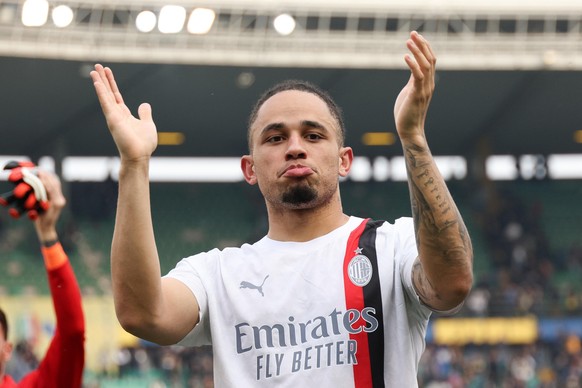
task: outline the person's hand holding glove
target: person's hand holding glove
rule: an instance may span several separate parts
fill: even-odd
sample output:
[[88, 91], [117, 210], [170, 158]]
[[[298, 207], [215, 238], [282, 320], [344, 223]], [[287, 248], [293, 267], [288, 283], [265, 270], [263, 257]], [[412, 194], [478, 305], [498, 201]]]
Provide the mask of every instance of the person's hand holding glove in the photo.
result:
[[45, 188], [41, 181], [35, 173], [36, 166], [32, 162], [24, 161], [10, 161], [4, 166], [4, 170], [11, 170], [8, 179], [14, 186], [13, 190], [3, 194], [0, 197], [0, 204], [9, 208], [9, 214], [14, 218], [19, 218], [22, 214], [27, 213], [28, 218], [35, 220], [39, 215], [47, 210], [49, 206], [47, 195]]

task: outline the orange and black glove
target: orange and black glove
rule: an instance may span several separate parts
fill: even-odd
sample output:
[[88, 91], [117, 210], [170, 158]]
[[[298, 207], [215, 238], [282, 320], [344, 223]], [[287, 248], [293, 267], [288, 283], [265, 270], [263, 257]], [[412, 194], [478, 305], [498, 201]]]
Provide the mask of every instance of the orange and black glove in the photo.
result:
[[49, 204], [45, 188], [41, 181], [35, 173], [36, 166], [32, 162], [24, 161], [10, 161], [4, 166], [4, 170], [11, 170], [7, 180], [15, 185], [12, 191], [0, 195], [0, 205], [9, 207], [9, 214], [14, 218], [18, 218], [25, 212], [31, 220], [35, 220], [38, 216], [48, 209]]

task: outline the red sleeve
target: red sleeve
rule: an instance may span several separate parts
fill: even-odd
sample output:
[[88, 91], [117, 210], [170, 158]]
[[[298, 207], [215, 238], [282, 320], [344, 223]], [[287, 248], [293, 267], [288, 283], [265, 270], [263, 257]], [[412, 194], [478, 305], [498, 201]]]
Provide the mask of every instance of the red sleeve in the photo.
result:
[[0, 387], [3, 388], [18, 388], [18, 386], [11, 376], [7, 375], [4, 375], [4, 376], [0, 382]]
[[37, 370], [20, 382], [19, 386], [24, 387], [33, 386], [37, 387], [56, 388], [68, 387], [73, 388], [81, 387], [84, 364], [84, 358], [85, 322], [82, 307], [80, 290], [72, 268], [61, 245], [58, 243], [48, 248], [41, 248], [46, 263], [53, 262], [61, 262], [62, 264], [55, 268], [47, 268], [49, 284], [56, 316], [56, 331], [47, 351]]

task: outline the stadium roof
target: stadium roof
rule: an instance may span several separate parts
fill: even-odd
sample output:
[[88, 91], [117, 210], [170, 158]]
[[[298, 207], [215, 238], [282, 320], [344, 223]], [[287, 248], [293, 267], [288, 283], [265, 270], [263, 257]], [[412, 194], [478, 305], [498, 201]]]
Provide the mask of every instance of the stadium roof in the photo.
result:
[[[580, 93], [582, 86], [582, 2], [528, 1], [526, 10], [508, 1], [464, 2], [460, 1], [335, 1], [283, 2], [261, 1], [201, 2], [216, 8], [217, 20], [208, 35], [194, 37], [185, 32], [169, 35], [152, 32], [146, 35], [131, 28], [137, 11], [147, 8], [160, 11], [161, 1], [74, 2], [77, 17], [70, 28], [44, 27], [26, 28], [9, 16], [20, 12], [16, 1], [14, 11], [6, 11], [7, 1], [0, 8], [0, 70], [2, 75], [0, 155], [60, 156], [69, 155], [116, 155], [115, 147], [106, 129], [88, 74], [95, 61], [112, 66], [128, 105], [135, 111], [141, 101], [151, 102], [159, 131], [183, 133], [183, 143], [173, 146], [159, 145], [157, 156], [237, 156], [246, 152], [245, 134], [247, 114], [260, 93], [275, 82], [289, 78], [307, 79], [327, 89], [344, 109], [348, 132], [348, 141], [359, 155], [397, 155], [401, 152], [398, 142], [390, 146], [363, 145], [364, 132], [395, 132], [392, 115], [393, 101], [408, 78], [403, 59], [406, 37], [411, 29], [419, 30], [432, 41], [438, 56], [438, 84], [429, 115], [427, 130], [434, 154], [445, 155], [560, 153], [582, 153], [582, 116]], [[290, 36], [281, 36], [270, 30], [270, 20], [280, 11], [294, 15], [299, 27]]]

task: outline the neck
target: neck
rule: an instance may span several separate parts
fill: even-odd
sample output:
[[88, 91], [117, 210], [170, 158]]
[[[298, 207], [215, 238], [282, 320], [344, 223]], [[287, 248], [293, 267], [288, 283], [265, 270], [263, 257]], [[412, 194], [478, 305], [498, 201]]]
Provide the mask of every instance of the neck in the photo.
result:
[[269, 228], [268, 237], [274, 240], [281, 241], [306, 242], [322, 236], [332, 231], [345, 224], [349, 218], [343, 211], [339, 197], [322, 206], [310, 209], [288, 209], [276, 208], [268, 204], [267, 206], [269, 221]]

